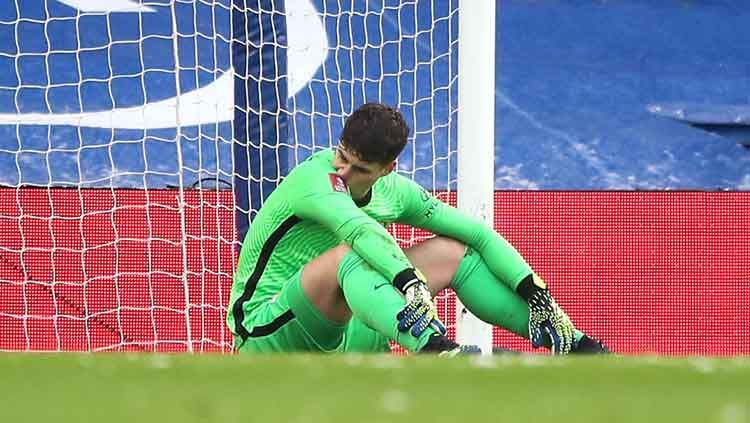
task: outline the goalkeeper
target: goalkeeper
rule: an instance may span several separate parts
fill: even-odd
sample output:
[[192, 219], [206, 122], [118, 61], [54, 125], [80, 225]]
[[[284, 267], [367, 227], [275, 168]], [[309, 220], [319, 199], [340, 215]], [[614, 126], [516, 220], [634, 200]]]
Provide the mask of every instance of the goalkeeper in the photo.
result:
[[[572, 352], [606, 352], [606, 347], [576, 329], [520, 254], [494, 230], [440, 201], [412, 181], [394, 172], [397, 157], [407, 142], [409, 130], [400, 112], [382, 104], [370, 103], [362, 106], [347, 119], [337, 148], [316, 153], [294, 168], [260, 208], [244, 241], [230, 296], [227, 321], [239, 352], [341, 351], [370, 352], [389, 351], [389, 339], [411, 351], [453, 355], [464, 352], [478, 352], [475, 346], [460, 346], [446, 337], [444, 324], [438, 319], [433, 296], [450, 286], [468, 309], [481, 319], [530, 339], [534, 347], [547, 346], [557, 355]], [[384, 227], [394, 221], [430, 231], [437, 236], [403, 251]]]

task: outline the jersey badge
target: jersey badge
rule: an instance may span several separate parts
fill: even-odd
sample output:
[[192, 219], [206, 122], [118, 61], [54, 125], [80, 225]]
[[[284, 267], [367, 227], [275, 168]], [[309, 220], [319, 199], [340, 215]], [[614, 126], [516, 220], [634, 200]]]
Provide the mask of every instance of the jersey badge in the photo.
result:
[[335, 173], [329, 173], [329, 177], [332, 189], [337, 192], [349, 193], [348, 187], [346, 183], [342, 177]]

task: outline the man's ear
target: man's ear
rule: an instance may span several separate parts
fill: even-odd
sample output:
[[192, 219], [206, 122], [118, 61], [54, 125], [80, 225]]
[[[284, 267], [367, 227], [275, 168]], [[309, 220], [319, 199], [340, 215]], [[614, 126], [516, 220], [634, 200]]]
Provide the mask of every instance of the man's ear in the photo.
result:
[[395, 160], [386, 166], [383, 176], [390, 174], [395, 168], [397, 164], [397, 161]]

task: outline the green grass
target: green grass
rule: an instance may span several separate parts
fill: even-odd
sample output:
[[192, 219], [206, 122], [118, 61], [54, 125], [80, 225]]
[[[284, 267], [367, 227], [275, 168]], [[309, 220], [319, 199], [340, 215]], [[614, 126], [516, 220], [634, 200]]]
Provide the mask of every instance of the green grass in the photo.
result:
[[477, 422], [665, 422], [750, 422], [750, 359], [683, 359], [620, 357], [558, 358], [534, 356], [446, 359], [431, 357], [287, 355], [264, 356], [79, 354], [0, 354], [0, 422], [126, 422], [135, 423], [158, 422]]

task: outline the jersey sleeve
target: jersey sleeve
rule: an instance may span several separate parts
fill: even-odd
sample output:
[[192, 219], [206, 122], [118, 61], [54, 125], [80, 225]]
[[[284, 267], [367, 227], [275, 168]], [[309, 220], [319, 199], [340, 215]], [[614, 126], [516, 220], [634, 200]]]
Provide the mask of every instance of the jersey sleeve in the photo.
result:
[[459, 241], [478, 251], [490, 269], [497, 278], [514, 290], [523, 278], [532, 272], [530, 266], [515, 248], [503, 237], [484, 223], [439, 200], [426, 190], [411, 180], [406, 180], [405, 186], [401, 193], [405, 207], [403, 215], [397, 221], [403, 223], [426, 230], [434, 234], [448, 237]]
[[344, 182], [333, 170], [319, 165], [312, 164], [295, 172], [294, 179], [289, 181], [293, 189], [289, 193], [288, 201], [294, 214], [300, 218], [315, 221], [333, 232], [339, 240], [345, 242], [371, 266], [391, 281], [402, 271], [413, 267], [402, 250], [387, 230], [380, 224], [357, 207], [352, 199]]

